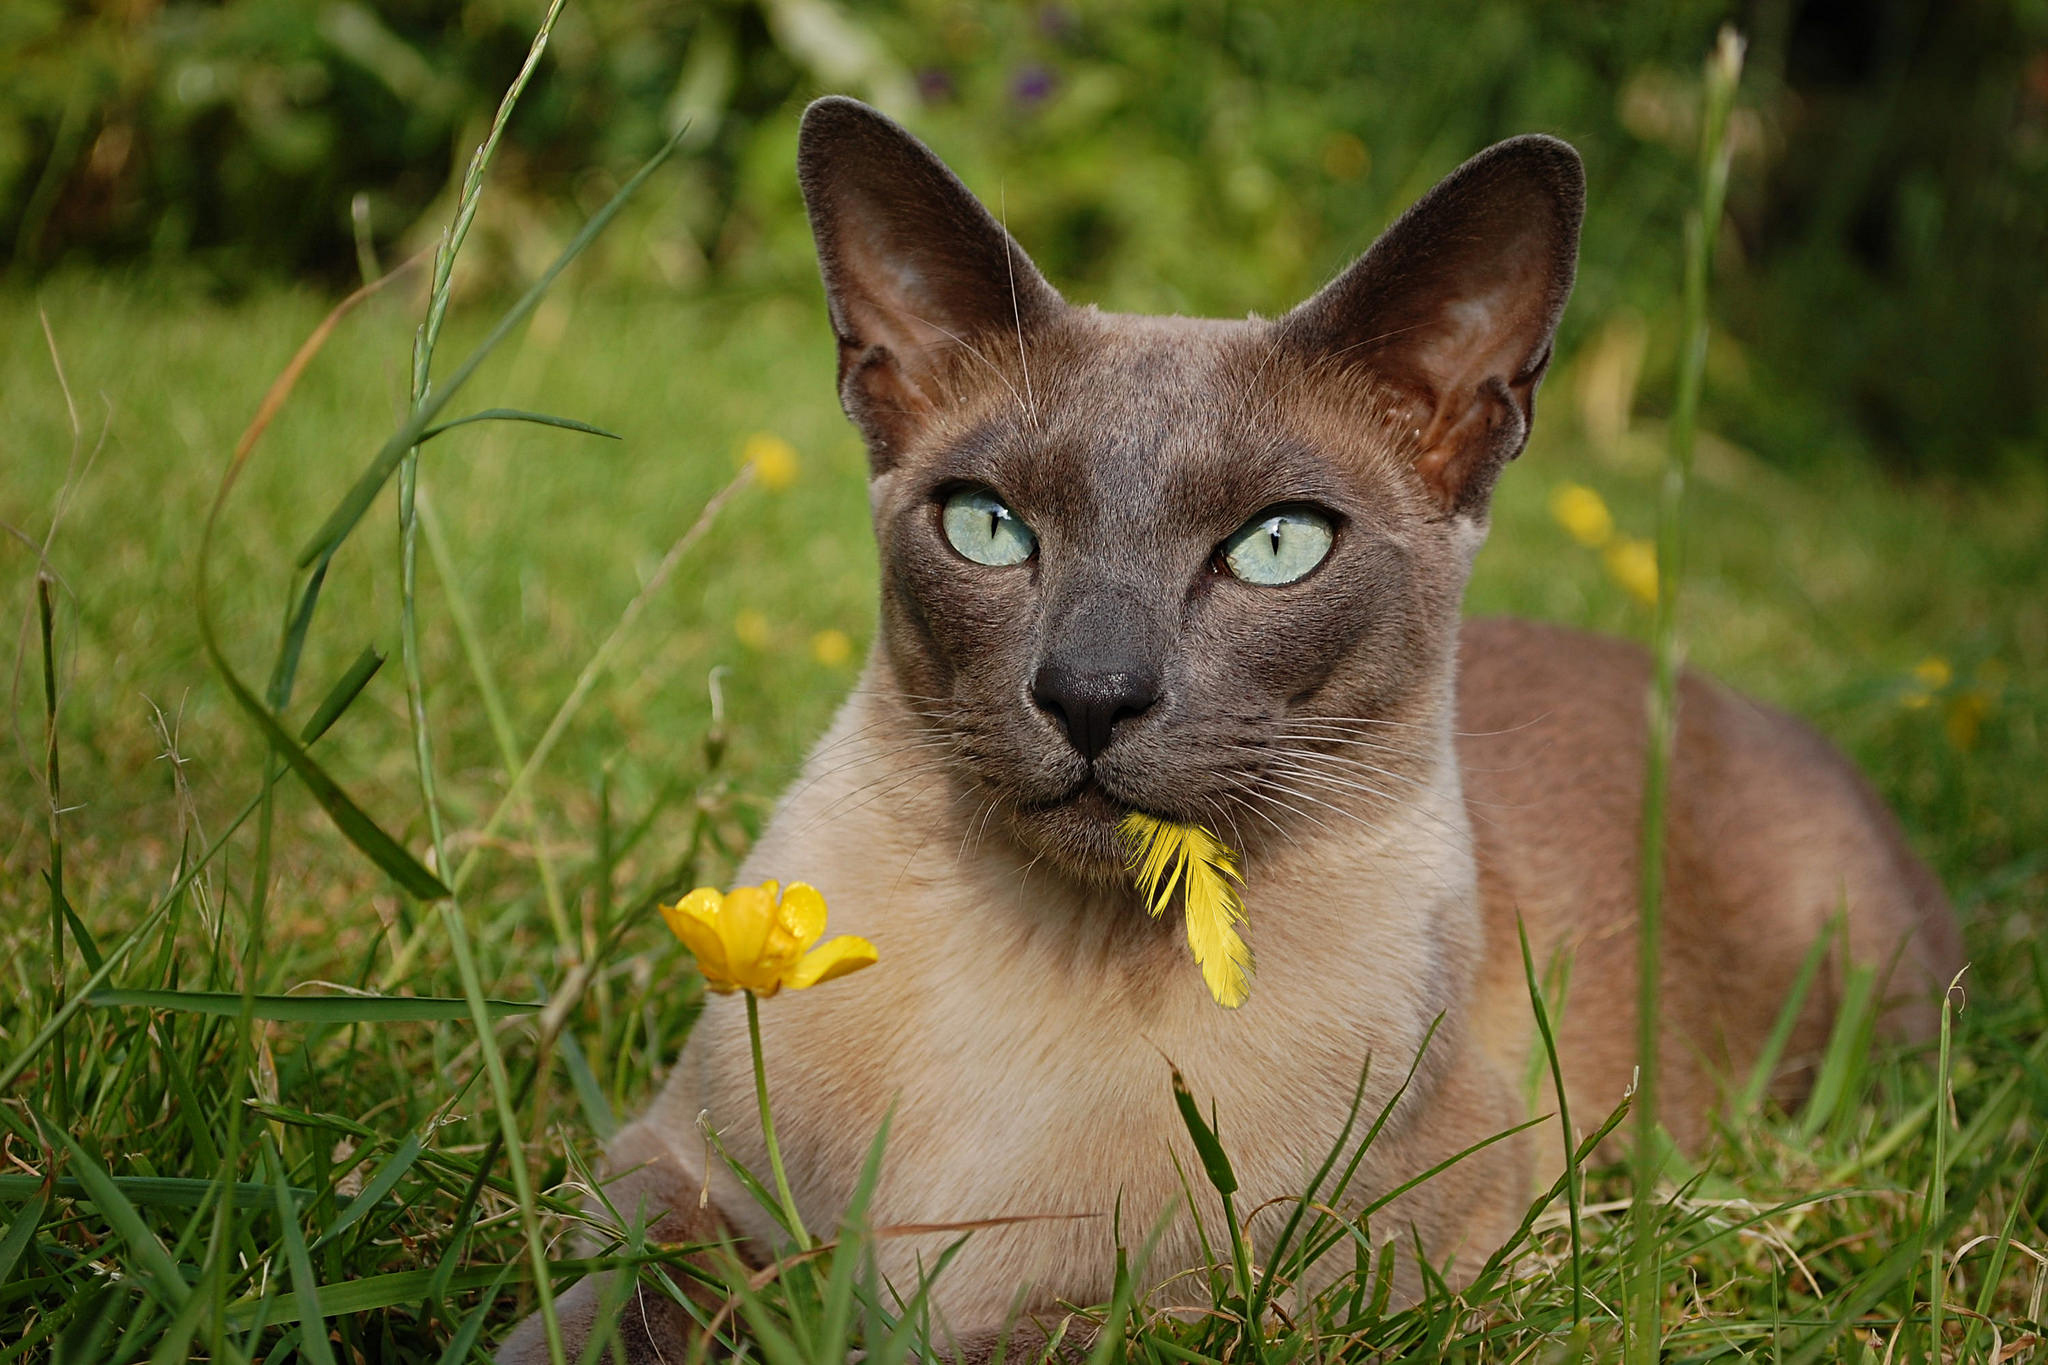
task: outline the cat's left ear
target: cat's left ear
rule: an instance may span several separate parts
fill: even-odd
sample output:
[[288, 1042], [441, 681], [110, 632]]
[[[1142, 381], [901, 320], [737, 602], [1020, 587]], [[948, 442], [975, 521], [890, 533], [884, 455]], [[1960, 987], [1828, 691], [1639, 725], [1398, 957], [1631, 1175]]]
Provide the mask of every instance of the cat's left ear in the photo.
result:
[[1007, 232], [928, 148], [879, 112], [843, 96], [814, 101], [802, 117], [797, 168], [815, 237], [831, 320], [838, 339], [841, 403], [868, 440], [874, 469], [885, 470], [922, 423], [949, 400], [944, 375], [960, 352], [981, 356], [993, 337], [1011, 338], [1021, 348], [1024, 334], [1065, 304]]
[[1281, 333], [1315, 360], [1365, 367], [1400, 395], [1400, 418], [1413, 432], [1416, 471], [1450, 513], [1481, 513], [1500, 468], [1526, 445], [1536, 390], [1550, 360], [1556, 327], [1573, 286], [1585, 179], [1579, 156], [1567, 143], [1545, 136], [1523, 136], [1498, 144], [1467, 161], [1408, 210], [1344, 274], [1280, 321]]

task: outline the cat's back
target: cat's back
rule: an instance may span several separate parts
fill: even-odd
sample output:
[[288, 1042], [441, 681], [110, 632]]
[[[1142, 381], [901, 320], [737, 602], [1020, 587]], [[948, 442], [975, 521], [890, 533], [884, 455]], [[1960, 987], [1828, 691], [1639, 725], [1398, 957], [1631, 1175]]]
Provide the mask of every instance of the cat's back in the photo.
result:
[[[1809, 947], [1839, 912], [1845, 915], [1852, 959], [1890, 970], [1889, 993], [1902, 1001], [1887, 1023], [1896, 1035], [1925, 1036], [1939, 990], [1961, 965], [1953, 916], [1937, 881], [1910, 849], [1894, 817], [1851, 764], [1810, 726], [1694, 673], [1686, 673], [1679, 693], [1679, 739], [1668, 804], [1663, 961], [1667, 1119], [1680, 1134], [1698, 1134], [1712, 1106], [1717, 1073], [1744, 1075], [1776, 1018]], [[1652, 667], [1646, 651], [1624, 641], [1532, 622], [1488, 618], [1464, 623], [1458, 682], [1458, 747], [1490, 940], [1480, 1027], [1495, 1048], [1517, 1055], [1530, 1017], [1516, 932], [1517, 915], [1527, 924], [1540, 971], [1568, 958], [1571, 984], [1563, 1027], [1566, 1075], [1593, 1112], [1604, 1114], [1619, 1100], [1633, 1068], [1639, 849]], [[1786, 1054], [1793, 1067], [1822, 1044], [1842, 960], [1836, 952]]]

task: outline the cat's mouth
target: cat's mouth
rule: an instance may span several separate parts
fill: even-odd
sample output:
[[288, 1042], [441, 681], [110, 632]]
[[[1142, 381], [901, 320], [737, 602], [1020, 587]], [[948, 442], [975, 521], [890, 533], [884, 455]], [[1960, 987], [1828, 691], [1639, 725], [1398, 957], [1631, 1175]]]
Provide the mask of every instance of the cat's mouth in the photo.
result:
[[1065, 812], [1114, 824], [1137, 807], [1113, 794], [1091, 770], [1065, 791], [1056, 796], [1018, 805], [1019, 813], [1028, 816]]
[[1122, 882], [1128, 855], [1119, 829], [1127, 816], [1139, 812], [1170, 820], [1185, 820], [1187, 816], [1158, 809], [1120, 795], [1091, 771], [1058, 796], [1013, 807], [1012, 826], [1020, 842], [1067, 865], [1072, 870], [1092, 880]]

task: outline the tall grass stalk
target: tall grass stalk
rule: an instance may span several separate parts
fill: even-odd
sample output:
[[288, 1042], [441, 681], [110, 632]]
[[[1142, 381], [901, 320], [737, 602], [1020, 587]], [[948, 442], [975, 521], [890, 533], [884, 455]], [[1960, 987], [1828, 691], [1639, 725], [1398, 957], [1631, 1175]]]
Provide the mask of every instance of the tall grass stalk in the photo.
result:
[[1697, 200], [1687, 219], [1684, 246], [1683, 302], [1677, 392], [1657, 507], [1657, 599], [1653, 639], [1654, 664], [1641, 829], [1638, 947], [1638, 1037], [1633, 1146], [1632, 1235], [1628, 1280], [1626, 1357], [1634, 1365], [1654, 1365], [1660, 1356], [1662, 1286], [1657, 1183], [1664, 1164], [1665, 1140], [1659, 1122], [1660, 985], [1666, 806], [1678, 722], [1677, 693], [1681, 648], [1677, 628], [1678, 592], [1682, 576], [1686, 502], [1709, 331], [1707, 284], [1729, 171], [1728, 121], [1741, 72], [1744, 42], [1732, 28], [1723, 28], [1705, 67]]
[[[509, 1078], [485, 1005], [485, 992], [476, 965], [459, 896], [453, 894], [441, 904], [440, 916], [450, 939], [491, 1089], [509, 1171], [515, 1188], [552, 1365], [566, 1365], [564, 1344], [555, 1307], [544, 1236]], [[519, 71], [504, 94], [487, 135], [470, 160], [452, 222], [437, 253], [427, 315], [415, 337], [410, 400], [417, 411], [431, 389], [432, 362], [451, 294], [453, 269], [480, 203], [484, 178], [505, 128], [544, 52], [565, 0], [551, 0]], [[448, 864], [419, 647], [416, 606], [418, 521], [416, 500], [420, 446], [409, 447], [399, 465], [401, 656], [419, 785], [437, 868], [444, 874]]]

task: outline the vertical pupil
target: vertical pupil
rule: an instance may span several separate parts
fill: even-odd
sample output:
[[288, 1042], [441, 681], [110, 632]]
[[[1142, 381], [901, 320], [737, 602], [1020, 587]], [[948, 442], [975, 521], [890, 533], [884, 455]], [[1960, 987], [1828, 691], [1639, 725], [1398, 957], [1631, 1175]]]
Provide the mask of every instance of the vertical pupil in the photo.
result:
[[991, 542], [995, 539], [1001, 516], [1001, 508], [991, 507], [989, 514], [989, 535]]
[[1282, 538], [1282, 530], [1283, 522], [1281, 518], [1276, 518], [1267, 525], [1271, 543], [1271, 552], [1277, 557]]

